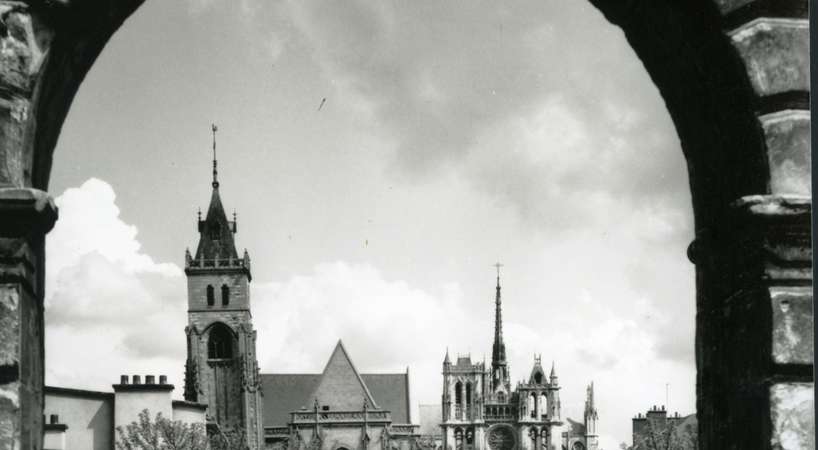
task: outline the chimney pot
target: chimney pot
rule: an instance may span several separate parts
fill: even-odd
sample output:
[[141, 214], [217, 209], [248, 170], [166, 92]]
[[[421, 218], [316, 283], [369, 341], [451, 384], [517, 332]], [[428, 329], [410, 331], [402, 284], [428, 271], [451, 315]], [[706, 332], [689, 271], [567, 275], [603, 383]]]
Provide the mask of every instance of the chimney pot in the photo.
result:
[[121, 375], [120, 380], [120, 384], [126, 385], [129, 384], [129, 376], [127, 375]]
[[159, 385], [160, 383], [162, 385], [167, 384], [167, 375], [160, 375], [159, 378]]
[[145, 378], [145, 384], [151, 385], [155, 384], [155, 376], [153, 375], [146, 375]]
[[59, 422], [59, 416], [56, 414], [51, 414], [50, 417], [50, 424], [58, 424]]
[[132, 377], [132, 381], [134, 385], [142, 384], [141, 383], [141, 376], [139, 375], [133, 375]]

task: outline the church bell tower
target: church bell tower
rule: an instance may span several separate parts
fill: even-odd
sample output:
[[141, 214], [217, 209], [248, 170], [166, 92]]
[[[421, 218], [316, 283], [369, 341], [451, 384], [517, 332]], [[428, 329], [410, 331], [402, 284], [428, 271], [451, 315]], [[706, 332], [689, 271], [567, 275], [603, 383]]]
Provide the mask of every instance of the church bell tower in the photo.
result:
[[187, 361], [185, 371], [185, 399], [207, 404], [207, 422], [209, 433], [217, 430], [224, 432], [243, 433], [249, 448], [253, 450], [260, 448], [263, 432], [261, 426], [261, 394], [256, 353], [256, 332], [253, 328], [249, 292], [249, 284], [251, 280], [250, 259], [246, 249], [240, 258], [237, 253], [234, 241], [237, 226], [235, 212], [232, 220], [228, 220], [220, 198], [216, 154], [216, 126], [213, 124], [213, 175], [211, 199], [205, 218], [199, 217], [197, 222], [199, 241], [195, 256], [186, 250], [185, 265], [188, 287]]

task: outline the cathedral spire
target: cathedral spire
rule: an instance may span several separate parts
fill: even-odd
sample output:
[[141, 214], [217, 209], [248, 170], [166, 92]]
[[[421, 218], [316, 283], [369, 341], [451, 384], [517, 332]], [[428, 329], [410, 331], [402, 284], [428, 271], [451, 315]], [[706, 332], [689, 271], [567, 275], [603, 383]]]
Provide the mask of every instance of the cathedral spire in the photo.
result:
[[213, 168], [212, 173], [212, 190], [210, 202], [203, 220], [201, 210], [198, 215], [198, 230], [200, 234], [200, 239], [194, 260], [237, 260], [238, 258], [233, 236], [236, 231], [236, 224], [235, 215], [233, 221], [229, 221], [220, 197], [216, 150], [216, 133], [219, 128], [213, 123], [211, 127], [212, 135]]
[[504, 266], [498, 262], [493, 266], [497, 269], [495, 308], [495, 330], [492, 355], [492, 370], [493, 374], [492, 378], [495, 388], [498, 386], [508, 384], [508, 375], [506, 359], [506, 349], [503, 341], [502, 324], [502, 309], [501, 296], [500, 273], [500, 268]]

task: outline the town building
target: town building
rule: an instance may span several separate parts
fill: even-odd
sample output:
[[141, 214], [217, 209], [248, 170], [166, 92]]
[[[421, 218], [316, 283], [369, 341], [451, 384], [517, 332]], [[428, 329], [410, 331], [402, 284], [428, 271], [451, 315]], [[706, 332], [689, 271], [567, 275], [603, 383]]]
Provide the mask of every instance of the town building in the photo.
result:
[[172, 399], [173, 384], [168, 384], [166, 375], [159, 375], [158, 383], [154, 375], [146, 375], [143, 384], [141, 375], [122, 375], [119, 383], [113, 385], [113, 392], [95, 391], [46, 386], [44, 391], [44, 413], [48, 419], [44, 428], [44, 450], [110, 450], [116, 447], [116, 427], [124, 427], [137, 420], [139, 413], [147, 408], [152, 418], [158, 413], [166, 418], [190, 424], [205, 424], [205, 405], [193, 402]]
[[683, 416], [676, 412], [669, 416], [664, 405], [659, 406], [653, 405], [645, 414], [639, 413], [632, 420], [632, 443], [631, 450], [692, 450], [697, 448], [698, 425], [695, 414]]

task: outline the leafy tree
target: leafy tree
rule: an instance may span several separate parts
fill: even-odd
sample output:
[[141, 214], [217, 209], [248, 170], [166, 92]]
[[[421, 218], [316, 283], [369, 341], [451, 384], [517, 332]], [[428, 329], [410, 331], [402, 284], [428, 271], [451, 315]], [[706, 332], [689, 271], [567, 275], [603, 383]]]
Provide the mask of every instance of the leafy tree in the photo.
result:
[[116, 427], [118, 437], [116, 443], [117, 450], [208, 450], [208, 445], [207, 435], [202, 424], [190, 424], [179, 421], [173, 421], [157, 413], [155, 419], [151, 420], [149, 411], [146, 409], [139, 413], [138, 420], [124, 427]]
[[[627, 450], [698, 450], [698, 439], [695, 421], [692, 423], [685, 423], [685, 421], [673, 421], [669, 420], [660, 423], [660, 421], [648, 420], [645, 430], [634, 437], [635, 440], [632, 447]], [[620, 447], [625, 448], [623, 443]]]
[[247, 442], [245, 433], [239, 430], [233, 429], [227, 430], [216, 432], [210, 436], [210, 450], [248, 450], [249, 448]]

